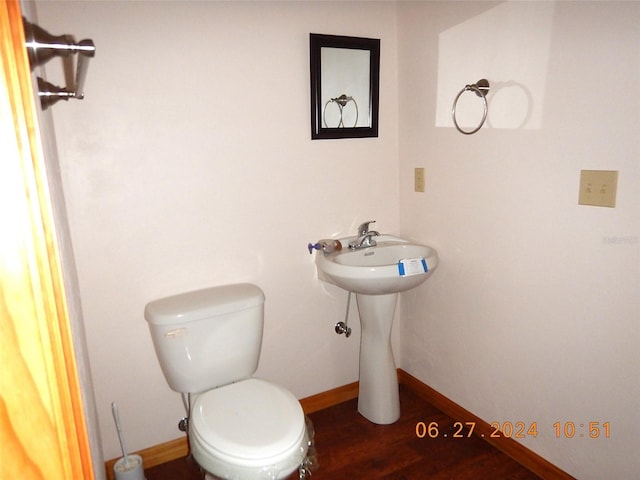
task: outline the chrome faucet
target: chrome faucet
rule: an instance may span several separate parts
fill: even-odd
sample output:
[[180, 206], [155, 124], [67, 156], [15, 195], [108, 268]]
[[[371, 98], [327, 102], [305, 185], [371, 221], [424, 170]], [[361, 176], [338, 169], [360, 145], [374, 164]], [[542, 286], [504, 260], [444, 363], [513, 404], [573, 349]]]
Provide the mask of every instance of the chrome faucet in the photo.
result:
[[378, 236], [380, 232], [369, 230], [369, 226], [371, 223], [375, 223], [375, 220], [362, 223], [358, 228], [358, 236], [356, 239], [349, 242], [349, 248], [353, 250], [361, 248], [373, 247], [377, 244], [373, 237]]

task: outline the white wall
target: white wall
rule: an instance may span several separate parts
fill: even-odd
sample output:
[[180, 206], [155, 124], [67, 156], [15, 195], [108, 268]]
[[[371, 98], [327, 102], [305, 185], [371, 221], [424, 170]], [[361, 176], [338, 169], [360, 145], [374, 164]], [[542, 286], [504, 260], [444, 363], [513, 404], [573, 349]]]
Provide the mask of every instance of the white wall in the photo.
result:
[[[93, 38], [99, 49], [89, 71], [85, 101], [55, 106], [54, 113], [106, 459], [119, 455], [108, 404], [118, 401], [131, 449], [144, 448], [179, 436], [174, 423], [182, 414], [180, 401], [163, 380], [142, 315], [145, 302], [163, 295], [214, 284], [247, 281], [258, 283], [267, 293], [267, 322], [259, 375], [279, 381], [301, 398], [357, 379], [358, 330], [348, 341], [333, 334], [333, 323], [342, 318], [346, 297], [339, 289], [319, 284], [305, 243], [321, 237], [351, 233], [361, 220], [378, 219], [376, 229], [404, 234], [437, 247], [442, 261], [427, 284], [401, 298], [401, 366], [487, 421], [538, 422], [538, 438], [524, 438], [525, 445], [580, 479], [632, 478], [637, 470], [639, 371], [637, 351], [640, 319], [639, 111], [639, 3], [551, 2], [368, 2], [213, 3], [209, 2], [39, 2], [41, 24], [52, 32]], [[312, 32], [382, 38], [381, 124], [379, 139], [309, 141], [308, 33]], [[453, 129], [447, 112], [459, 88], [484, 76], [492, 82], [488, 123], [477, 135], [463, 136]], [[610, 209], [576, 205], [580, 169], [614, 169], [620, 172], [617, 208]], [[554, 439], [553, 422], [611, 422], [610, 439]], [[427, 193], [411, 191], [415, 166], [426, 167]], [[473, 110], [460, 121], [473, 124]]]
[[[129, 2], [44, 2], [38, 3], [39, 23], [52, 33], [93, 39], [98, 49], [88, 73], [85, 100], [59, 104], [53, 108], [66, 198], [75, 252], [105, 459], [120, 455], [109, 403], [118, 402], [129, 449], [137, 450], [179, 437], [177, 422], [184, 414], [179, 396], [170, 390], [162, 376], [142, 314], [145, 303], [158, 297], [212, 285], [249, 281], [262, 286], [267, 296], [265, 336], [258, 375], [283, 384], [301, 398], [357, 380], [359, 329], [347, 340], [334, 334], [333, 325], [344, 317], [346, 293], [318, 281], [306, 243], [325, 237], [351, 234], [362, 220], [377, 219], [376, 229], [398, 233], [398, 162], [395, 4], [390, 3], [360, 4], [356, 3]], [[309, 38], [309, 32], [381, 38], [381, 124], [379, 139], [310, 141]], [[55, 60], [48, 65], [49, 79], [61, 83]]]
[[[405, 2], [398, 6], [401, 232], [436, 246], [440, 255], [440, 268], [425, 285], [403, 296], [401, 315], [402, 367], [488, 422], [537, 422], [538, 438], [528, 436], [521, 442], [578, 479], [633, 479], [640, 469], [637, 452], [640, 439], [640, 364], [638, 354], [640, 319], [640, 99], [640, 4], [636, 2]], [[488, 122], [476, 135], [464, 136], [453, 128], [449, 113], [459, 89], [485, 76], [491, 83]], [[619, 170], [619, 182], [616, 209], [577, 205], [580, 169]], [[578, 431], [573, 439], [556, 439], [553, 423], [574, 421]], [[588, 439], [588, 422], [610, 422], [610, 438]], [[426, 194], [412, 193], [413, 168], [426, 168]], [[477, 113], [461, 119], [474, 127], [481, 116]]]

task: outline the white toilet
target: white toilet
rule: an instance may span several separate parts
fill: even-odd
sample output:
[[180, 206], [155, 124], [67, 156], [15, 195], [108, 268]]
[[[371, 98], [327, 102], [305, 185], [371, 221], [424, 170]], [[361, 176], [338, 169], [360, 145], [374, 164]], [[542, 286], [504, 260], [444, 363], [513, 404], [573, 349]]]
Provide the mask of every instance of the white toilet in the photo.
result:
[[209, 288], [157, 300], [146, 305], [144, 316], [148, 323], [158, 359], [169, 386], [190, 399], [188, 428], [191, 451], [196, 461], [207, 473], [207, 478], [236, 479], [240, 480], [285, 479], [304, 462], [309, 444], [309, 436], [302, 407], [293, 394], [281, 387], [263, 380], [251, 377], [257, 368], [261, 349], [264, 313], [264, 294], [259, 287], [248, 283]]

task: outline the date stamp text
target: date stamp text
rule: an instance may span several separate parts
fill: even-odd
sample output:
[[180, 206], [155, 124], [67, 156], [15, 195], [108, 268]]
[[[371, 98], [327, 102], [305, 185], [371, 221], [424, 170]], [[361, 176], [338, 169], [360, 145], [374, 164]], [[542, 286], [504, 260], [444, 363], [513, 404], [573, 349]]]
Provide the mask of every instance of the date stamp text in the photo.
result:
[[[438, 422], [426, 422], [418, 421], [415, 427], [415, 435], [419, 438], [468, 438], [475, 434], [481, 437], [498, 438], [508, 438], [523, 439], [529, 437], [535, 438], [539, 435], [538, 422], [507, 421], [490, 423], [490, 432], [485, 429], [478, 433], [475, 421], [457, 421], [453, 423], [453, 430], [448, 423], [444, 429]], [[552, 423], [554, 437], [559, 439], [584, 438], [596, 439], [601, 438], [610, 438], [611, 432], [610, 422], [604, 422], [592, 421], [583, 423], [570, 421]]]

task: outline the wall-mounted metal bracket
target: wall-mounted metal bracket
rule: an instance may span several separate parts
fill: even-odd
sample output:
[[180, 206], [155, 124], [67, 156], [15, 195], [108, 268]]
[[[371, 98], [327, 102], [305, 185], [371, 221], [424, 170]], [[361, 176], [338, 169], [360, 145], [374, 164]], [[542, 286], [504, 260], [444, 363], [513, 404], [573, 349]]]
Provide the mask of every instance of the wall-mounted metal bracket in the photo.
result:
[[84, 86], [88, 69], [89, 60], [95, 56], [96, 48], [92, 40], [86, 39], [78, 42], [70, 35], [64, 35], [56, 36], [52, 35], [37, 25], [30, 23], [23, 17], [23, 22], [25, 33], [25, 44], [28, 53], [32, 72], [37, 67], [43, 65], [55, 57], [67, 57], [71, 54], [77, 54], [75, 79], [73, 89], [57, 87], [38, 76], [39, 97], [41, 101], [42, 108], [45, 109], [59, 100], [67, 100], [71, 98], [84, 99]]

